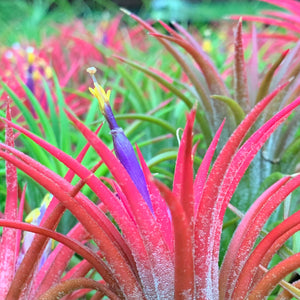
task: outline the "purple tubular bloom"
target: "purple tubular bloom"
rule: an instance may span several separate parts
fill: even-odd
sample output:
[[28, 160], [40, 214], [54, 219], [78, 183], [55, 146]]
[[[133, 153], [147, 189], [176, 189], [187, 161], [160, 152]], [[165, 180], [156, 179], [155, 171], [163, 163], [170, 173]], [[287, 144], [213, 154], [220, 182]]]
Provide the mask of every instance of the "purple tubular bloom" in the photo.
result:
[[125, 168], [142, 196], [153, 214], [153, 208], [147, 186], [144, 174], [139, 163], [134, 150], [131, 144], [128, 139], [124, 133], [123, 129], [118, 126], [110, 106], [107, 104], [105, 104], [104, 109], [104, 115], [109, 125], [111, 131], [114, 147], [115, 153], [117, 157]]
[[34, 95], [35, 89], [33, 75], [34, 68], [33, 65], [29, 65], [28, 69], [27, 70], [27, 77], [26, 84], [27, 86]]
[[138, 161], [133, 148], [123, 131], [118, 125], [116, 121], [109, 103], [110, 90], [106, 92], [98, 83], [94, 75], [96, 72], [96, 68], [91, 67], [86, 70], [91, 76], [93, 80], [94, 84], [94, 88], [89, 88], [91, 94], [95, 96], [99, 103], [100, 109], [102, 113], [105, 117], [109, 125], [111, 132], [113, 140], [114, 145], [114, 149], [117, 157], [127, 171], [135, 185], [150, 209], [153, 214], [153, 208], [152, 204], [145, 179], [144, 174]]

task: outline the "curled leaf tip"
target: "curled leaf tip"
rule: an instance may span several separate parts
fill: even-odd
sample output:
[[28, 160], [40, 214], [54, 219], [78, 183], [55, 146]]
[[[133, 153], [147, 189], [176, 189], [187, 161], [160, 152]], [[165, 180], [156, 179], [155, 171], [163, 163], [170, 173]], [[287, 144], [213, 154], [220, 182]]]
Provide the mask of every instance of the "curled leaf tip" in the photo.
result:
[[126, 14], [130, 16], [131, 14], [131, 12], [125, 8], [120, 8], [121, 11]]
[[300, 174], [299, 172], [295, 173], [294, 173], [289, 176], [292, 178], [299, 176]]

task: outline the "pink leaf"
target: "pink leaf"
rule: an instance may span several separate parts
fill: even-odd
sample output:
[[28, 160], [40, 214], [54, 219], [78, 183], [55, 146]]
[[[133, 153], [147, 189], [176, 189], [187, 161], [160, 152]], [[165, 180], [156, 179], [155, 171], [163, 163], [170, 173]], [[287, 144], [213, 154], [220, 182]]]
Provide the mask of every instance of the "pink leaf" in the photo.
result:
[[225, 123], [225, 119], [220, 126], [213, 139], [207, 151], [206, 152], [201, 164], [197, 172], [194, 184], [194, 188], [195, 208], [195, 215], [197, 215], [200, 199], [201, 199], [206, 180], [209, 172], [209, 168], [216, 148], [223, 128]]
[[[19, 247], [17, 244], [21, 236], [17, 234], [17, 231], [8, 228], [4, 228], [3, 230], [1, 242], [0, 247], [0, 298], [4, 299], [8, 291], [10, 285], [13, 279], [15, 272], [17, 255], [17, 251]], [[6, 160], [6, 190], [7, 192], [6, 197], [4, 217], [7, 219], [16, 220], [18, 219], [18, 191], [17, 174], [16, 167], [10, 162]], [[6, 144], [14, 148], [14, 137], [13, 128], [6, 124], [5, 138]], [[11, 119], [9, 102], [7, 104], [7, 113], [6, 115], [7, 119]]]
[[[291, 230], [294, 226], [298, 226], [299, 222], [299, 218], [300, 212], [298, 211], [291, 216], [286, 219], [267, 234], [267, 235], [257, 246], [253, 251], [244, 265], [243, 269], [240, 270], [239, 277], [237, 281], [233, 295], [233, 297], [236, 295], [245, 295], [245, 293], [249, 288], [253, 280], [259, 265], [268, 251], [276, 241], [278, 239], [287, 232]], [[269, 206], [271, 205], [276, 207], [280, 201], [284, 200], [290, 193], [300, 186], [300, 177], [299, 175], [287, 183], [273, 195], [269, 202]], [[263, 220], [267, 218], [271, 214], [265, 209], [261, 210], [259, 217]], [[271, 206], [270, 210], [272, 211], [275, 209]]]
[[[120, 205], [118, 200], [104, 184], [100, 181], [88, 170], [69, 156], [50, 144], [17, 125], [11, 123], [12, 126], [28, 136], [34, 141], [61, 161], [67, 166], [73, 170], [76, 174], [82, 178], [88, 178], [86, 182], [96, 194], [106, 205], [120, 227], [131, 247], [130, 251], [127, 245], [117, 232], [115, 227], [110, 227], [110, 220], [105, 227], [107, 230], [113, 229], [113, 233], [109, 233], [111, 238], [116, 244], [120, 245], [120, 250], [124, 251], [124, 255], [130, 260], [133, 267], [136, 263], [139, 270], [139, 274], [147, 293], [152, 293], [155, 289], [153, 279], [151, 279], [153, 272], [150, 265], [146, 251], [136, 225]], [[131, 250], [135, 258], [135, 262], [133, 262], [131, 256]], [[97, 219], [100, 216], [94, 215], [93, 218]], [[92, 214], [96, 209], [91, 209]], [[112, 156], [116, 159], [112, 154], [110, 150], [108, 150]]]
[[246, 114], [250, 109], [249, 97], [248, 93], [247, 78], [245, 66], [244, 54], [242, 36], [242, 22], [240, 18], [235, 34], [235, 40], [234, 44], [235, 48], [234, 61], [234, 75], [233, 77], [235, 80], [234, 84], [235, 88], [235, 99], [241, 106]]
[[[67, 207], [82, 224], [91, 235], [96, 243], [100, 246], [108, 262], [113, 268], [116, 277], [125, 294], [132, 295], [133, 291], [137, 294], [141, 293], [140, 288], [126, 260], [122, 255], [120, 251], [103, 230], [103, 228], [107, 228], [104, 224], [103, 220], [99, 219], [100, 215], [97, 211], [100, 211], [92, 203], [81, 194], [79, 194], [74, 198], [69, 194], [72, 190], [72, 186], [62, 178], [43, 166], [38, 164], [23, 154], [19, 154], [25, 162], [18, 160], [13, 156], [7, 154], [7, 153], [0, 151], [0, 155], [7, 160], [12, 162], [19, 168], [30, 175], [35, 180], [44, 187], [62, 202], [63, 205]], [[16, 298], [21, 289], [16, 290], [12, 285], [11, 291], [14, 298]], [[17, 154], [16, 150], [10, 148], [10, 152]], [[16, 281], [18, 278], [14, 277], [16, 282], [25, 282], [23, 279]], [[109, 221], [106, 226], [113, 226]], [[3, 144], [2, 147], [8, 149]], [[48, 175], [46, 176], [42, 173], [44, 172]], [[20, 274], [20, 276], [24, 276], [24, 274]], [[27, 259], [25, 255], [24, 260]], [[34, 165], [40, 165], [38, 167]]]
[[188, 114], [187, 119], [186, 125], [181, 140], [178, 152], [174, 176], [173, 187], [173, 192], [176, 198], [178, 198], [186, 214], [186, 218], [192, 222], [192, 218], [194, 217], [194, 205], [193, 182], [193, 170], [192, 147], [192, 133], [196, 110], [194, 109]]
[[218, 257], [217, 253], [213, 253], [214, 244], [215, 242], [219, 243], [219, 237], [214, 231], [212, 227], [219, 228], [222, 226], [222, 220], [219, 219], [219, 213], [221, 209], [220, 202], [216, 205], [216, 200], [218, 196], [223, 179], [231, 160], [243, 139], [248, 131], [257, 119], [259, 115], [268, 104], [289, 82], [279, 87], [255, 106], [233, 133], [225, 145], [215, 162], [205, 185], [196, 218], [195, 229], [195, 243], [198, 245], [195, 251], [196, 255], [196, 263], [195, 261], [196, 274], [202, 275], [197, 282], [196, 280], [197, 290], [204, 298], [206, 293], [211, 290], [210, 298], [218, 297], [218, 292], [216, 288], [218, 285], [218, 281], [217, 277], [214, 277], [214, 282], [211, 281], [211, 273], [218, 274]]
[[147, 185], [151, 198], [152, 204], [153, 202], [154, 213], [157, 219], [156, 220], [164, 237], [166, 243], [172, 256], [174, 256], [174, 235], [173, 228], [169, 213], [168, 208], [157, 187], [153, 181], [154, 180], [150, 171], [144, 159], [140, 150], [136, 144], [137, 153], [146, 179]]
[[192, 232], [189, 218], [188, 218], [180, 201], [170, 189], [160, 182], [156, 180], [156, 183], [169, 207], [172, 217], [173, 224], [174, 228], [175, 250], [175, 286], [174, 299], [178, 300], [183, 299], [193, 299], [194, 291], [194, 262], [192, 236]]
[[[259, 212], [270, 197], [284, 185], [291, 177], [284, 177], [273, 185], [262, 194], [254, 203], [247, 212], [241, 221], [234, 234], [224, 258], [220, 272], [220, 278], [223, 278], [220, 281], [220, 297], [223, 299], [230, 298], [233, 289], [236, 283], [237, 278], [243, 261], [248, 257], [251, 250], [264, 222], [262, 221], [260, 226], [257, 228], [254, 221]], [[242, 243], [248, 243], [242, 247]], [[245, 235], [251, 233], [251, 237], [247, 235]], [[254, 232], [258, 232], [255, 235]]]

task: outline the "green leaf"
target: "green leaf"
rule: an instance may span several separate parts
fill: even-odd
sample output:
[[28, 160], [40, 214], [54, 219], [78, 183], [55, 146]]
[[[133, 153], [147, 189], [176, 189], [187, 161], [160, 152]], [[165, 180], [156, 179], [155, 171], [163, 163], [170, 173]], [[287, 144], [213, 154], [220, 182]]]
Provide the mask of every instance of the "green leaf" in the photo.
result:
[[245, 113], [240, 105], [235, 101], [233, 99], [226, 96], [218, 95], [212, 95], [211, 98], [217, 100], [221, 101], [228, 105], [231, 110], [232, 111], [237, 125], [239, 125], [244, 118], [245, 118]]
[[173, 127], [167, 122], [159, 118], [153, 116], [142, 114], [124, 114], [116, 116], [116, 120], [120, 120], [125, 119], [125, 120], [129, 119], [140, 120], [146, 121], [157, 125], [162, 127], [163, 128], [167, 129], [166, 130], [174, 135], [176, 135], [176, 129]]
[[20, 84], [26, 93], [27, 96], [34, 110], [34, 111], [37, 115], [38, 119], [40, 122], [42, 126], [43, 130], [45, 134], [44, 134], [47, 139], [47, 141], [56, 146], [57, 146], [57, 140], [54, 132], [52, 126], [53, 123], [49, 121], [48, 117], [45, 111], [42, 107], [40, 103], [30, 89], [20, 80], [18, 80]]
[[31, 112], [29, 110], [23, 103], [22, 101], [13, 91], [7, 84], [2, 81], [0, 82], [4, 90], [5, 90], [16, 105], [22, 114], [25, 120], [28, 125], [30, 130], [37, 135], [42, 136], [42, 134], [40, 128], [39, 128], [37, 120], [34, 119]]

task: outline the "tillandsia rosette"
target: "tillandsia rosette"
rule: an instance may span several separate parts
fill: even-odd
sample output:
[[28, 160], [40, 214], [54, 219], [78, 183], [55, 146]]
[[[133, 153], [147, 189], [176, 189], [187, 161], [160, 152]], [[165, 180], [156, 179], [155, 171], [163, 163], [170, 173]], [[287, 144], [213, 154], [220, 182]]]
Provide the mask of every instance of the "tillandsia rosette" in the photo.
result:
[[[40, 225], [42, 219], [50, 202], [52, 199], [52, 195], [48, 192], [44, 197], [40, 207], [34, 209], [29, 213], [25, 219], [25, 222], [29, 223], [33, 225]], [[25, 254], [31, 245], [34, 238], [34, 233], [28, 231], [24, 231], [23, 239], [22, 241], [22, 245], [18, 259], [17, 264], [17, 268], [21, 263]], [[49, 240], [41, 258], [39, 265], [39, 269], [41, 268], [53, 249], [54, 247], [54, 242], [53, 240]]]
[[118, 126], [110, 105], [109, 102], [111, 91], [109, 90], [106, 92], [100, 85], [95, 78], [96, 68], [91, 67], [86, 70], [91, 75], [94, 84], [94, 88], [89, 88], [92, 95], [96, 97], [99, 103], [100, 109], [105, 118], [108, 123], [112, 137], [114, 146], [114, 150], [117, 157], [125, 168], [142, 196], [150, 209], [153, 213], [153, 209], [144, 174], [138, 161], [134, 150], [130, 142], [124, 133], [123, 129]]

